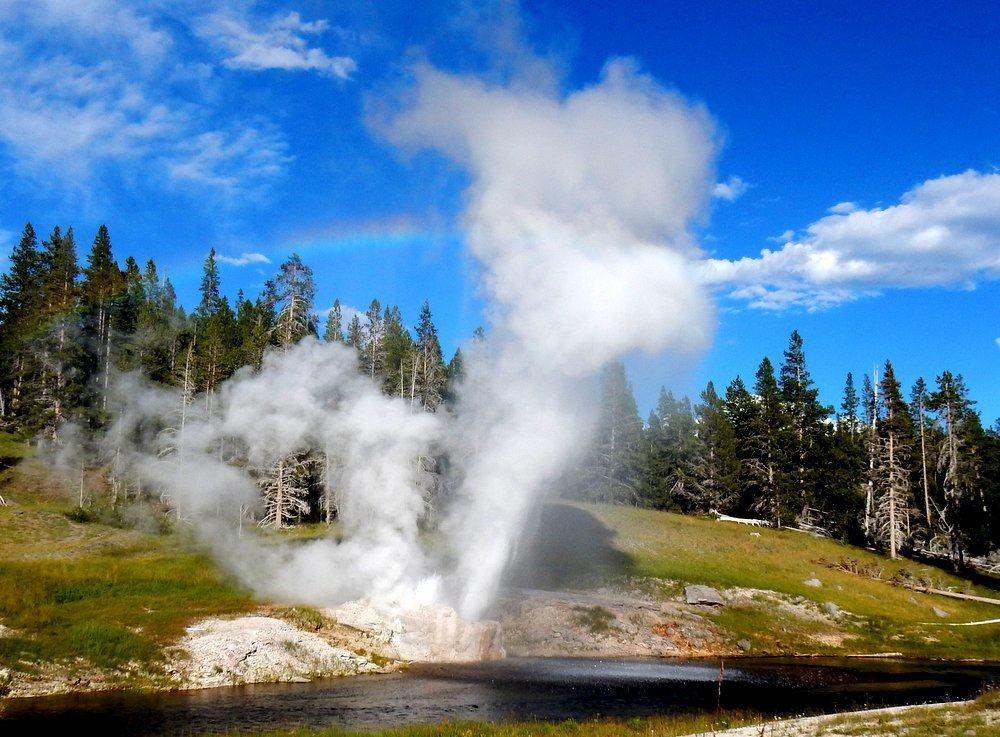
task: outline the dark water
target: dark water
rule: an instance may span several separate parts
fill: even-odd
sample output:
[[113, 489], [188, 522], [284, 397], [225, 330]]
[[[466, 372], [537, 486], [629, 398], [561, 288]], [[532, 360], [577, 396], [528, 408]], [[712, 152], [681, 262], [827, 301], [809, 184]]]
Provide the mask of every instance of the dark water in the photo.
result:
[[1000, 684], [1000, 665], [884, 660], [808, 659], [744, 659], [725, 663], [720, 694], [720, 661], [608, 661], [584, 659], [510, 659], [496, 663], [467, 666], [420, 666], [403, 674], [320, 681], [307, 684], [278, 684], [147, 695], [114, 693], [8, 700], [0, 717], [0, 736], [96, 732], [102, 735], [181, 735], [238, 729], [261, 729], [295, 725], [365, 728], [464, 720], [580, 719], [595, 716], [638, 716], [722, 709], [742, 709], [769, 716], [827, 712], [853, 708], [963, 699], [977, 695], [985, 685]]

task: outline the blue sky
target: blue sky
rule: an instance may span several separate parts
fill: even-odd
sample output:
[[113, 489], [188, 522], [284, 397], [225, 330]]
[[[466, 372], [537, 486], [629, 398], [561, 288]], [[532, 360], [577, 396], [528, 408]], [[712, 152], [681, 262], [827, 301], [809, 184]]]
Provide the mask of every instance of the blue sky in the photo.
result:
[[463, 172], [432, 154], [404, 155], [382, 138], [372, 120], [401, 93], [418, 61], [503, 84], [514, 69], [545, 68], [563, 95], [595, 83], [609, 58], [632, 56], [658, 82], [708, 109], [722, 142], [715, 163], [718, 188], [696, 232], [717, 311], [716, 340], [698, 361], [640, 356], [629, 362], [641, 404], [648, 408], [661, 382], [680, 392], [696, 393], [709, 377], [724, 385], [734, 374], [751, 375], [763, 353], [778, 361], [791, 328], [803, 332], [811, 368], [827, 403], [838, 403], [844, 376], [891, 358], [905, 383], [949, 369], [963, 372], [988, 424], [1000, 415], [1000, 59], [1000, 15], [990, 3], [536, 3], [216, 2], [3, 0], [0, 6], [0, 163], [4, 184], [0, 207], [0, 246], [7, 252], [27, 219], [43, 232], [72, 223], [84, 248], [100, 222], [109, 224], [117, 256], [155, 257], [187, 304], [193, 304], [202, 261], [211, 246], [225, 256], [224, 288], [253, 292], [289, 252], [298, 251], [317, 273], [319, 309], [339, 298], [362, 309], [372, 296], [399, 305], [412, 323], [424, 297], [430, 300], [447, 347], [453, 348], [484, 320], [473, 265], [462, 244]]

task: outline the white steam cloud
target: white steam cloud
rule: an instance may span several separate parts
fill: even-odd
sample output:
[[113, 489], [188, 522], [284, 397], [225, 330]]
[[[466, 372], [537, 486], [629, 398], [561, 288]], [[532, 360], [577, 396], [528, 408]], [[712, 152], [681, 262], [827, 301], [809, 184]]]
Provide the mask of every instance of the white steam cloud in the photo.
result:
[[489, 604], [530, 508], [586, 439], [574, 383], [629, 351], [693, 350], [705, 345], [711, 330], [710, 309], [686, 263], [694, 249], [686, 230], [712, 193], [713, 128], [707, 113], [641, 75], [631, 61], [617, 60], [607, 64], [599, 83], [563, 98], [542, 90], [490, 86], [474, 78], [450, 75], [426, 66], [418, 69], [411, 98], [384, 130], [389, 139], [404, 147], [436, 149], [464, 167], [472, 177], [465, 219], [468, 246], [483, 268], [484, 285], [491, 301], [494, 330], [487, 349], [475, 353], [458, 409], [457, 456], [464, 459], [461, 498], [446, 526], [457, 558], [461, 614], [474, 618]]
[[[588, 440], [587, 380], [610, 361], [634, 351], [696, 352], [708, 342], [713, 324], [711, 307], [691, 272], [690, 259], [699, 253], [688, 232], [713, 194], [716, 141], [709, 114], [641, 74], [631, 61], [609, 62], [597, 84], [567, 95], [517, 84], [499, 86], [421, 66], [403, 103], [377, 124], [382, 135], [404, 149], [433, 149], [464, 168], [471, 179], [463, 221], [469, 250], [479, 262], [493, 330], [484, 343], [468, 353], [467, 376], [454, 411], [426, 415], [383, 393], [357, 370], [353, 350], [308, 339], [285, 352], [268, 355], [260, 372], [241, 370], [217, 392], [210, 414], [179, 418], [177, 395], [124, 386], [130, 405], [113, 437], [134, 436], [143, 419], [155, 417], [169, 429], [144, 443], [133, 460], [145, 481], [163, 490], [180, 512], [192, 518], [222, 561], [260, 594], [327, 606], [360, 597], [392, 605], [452, 604], [466, 617], [480, 617], [495, 593], [529, 513]], [[262, 543], [253, 535], [238, 535], [237, 510], [259, 498], [251, 471], [308, 448], [323, 451], [336, 459], [335, 484], [344, 537], [299, 544]], [[456, 492], [440, 519], [445, 545], [439, 557], [430, 558], [417, 539], [426, 497], [419, 459], [444, 451], [448, 456]]]

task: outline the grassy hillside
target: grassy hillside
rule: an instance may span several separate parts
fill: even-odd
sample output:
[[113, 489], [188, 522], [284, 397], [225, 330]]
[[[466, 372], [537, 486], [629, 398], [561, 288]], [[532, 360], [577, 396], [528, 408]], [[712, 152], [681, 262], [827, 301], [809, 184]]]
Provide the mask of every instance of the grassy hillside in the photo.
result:
[[[933, 567], [882, 556], [866, 550], [788, 530], [772, 530], [656, 511], [598, 505], [573, 505], [569, 508], [587, 513], [606, 531], [606, 544], [622, 555], [618, 573], [682, 583], [699, 583], [721, 588], [740, 587], [775, 591], [792, 598], [821, 605], [831, 601], [851, 616], [837, 618], [845, 641], [815, 636], [825, 628], [822, 623], [790, 618], [763, 599], [755, 605], [708, 610], [707, 614], [733, 638], [750, 638], [758, 652], [900, 652], [906, 655], [1000, 660], [1000, 624], [956, 627], [947, 624], [1000, 618], [1000, 606], [964, 601], [912, 591], [897, 584], [903, 581], [929, 584], [934, 587], [1000, 599], [1000, 592], [977, 586]], [[946, 619], [935, 614], [934, 607], [948, 613]], [[806, 585], [817, 578], [822, 587]]]
[[162, 648], [180, 636], [187, 624], [209, 615], [235, 613], [253, 608], [249, 596], [226, 581], [211, 561], [189, 548], [177, 534], [137, 529], [93, 521], [73, 512], [73, 503], [60, 482], [30, 460], [0, 475], [0, 492], [9, 504], [0, 508], [0, 622], [6, 629], [0, 635], [0, 668], [39, 677], [76, 672], [84, 680], [98, 676], [110, 686], [137, 680], [146, 685], [162, 657]]

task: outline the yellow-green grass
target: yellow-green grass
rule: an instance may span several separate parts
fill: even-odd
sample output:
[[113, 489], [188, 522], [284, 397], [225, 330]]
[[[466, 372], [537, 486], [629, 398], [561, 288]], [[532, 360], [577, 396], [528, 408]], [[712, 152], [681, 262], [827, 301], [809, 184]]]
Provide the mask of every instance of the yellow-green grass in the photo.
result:
[[302, 727], [267, 731], [227, 733], [226, 737], [352, 737], [615, 737], [675, 737], [700, 732], [713, 731], [755, 723], [760, 717], [742, 713], [722, 713], [718, 714], [682, 714], [650, 717], [618, 718], [601, 718], [555, 722], [461, 722], [399, 727], [386, 730], [362, 731], [333, 728], [316, 729]]
[[971, 703], [908, 709], [892, 713], [872, 714], [844, 714], [822, 722], [822, 726], [815, 730], [816, 737], [839, 737], [876, 735], [883, 737], [1000, 737], [1000, 692], [993, 691], [985, 694]]
[[243, 612], [254, 606], [249, 596], [226, 579], [207, 557], [193, 550], [177, 536], [146, 533], [95, 523], [76, 523], [66, 516], [74, 507], [70, 497], [60, 492], [58, 479], [49, 478], [30, 462], [4, 472], [0, 482], [9, 506], [0, 507], [0, 623], [10, 629], [0, 640], [0, 668], [31, 673], [52, 664], [81, 670], [93, 667], [115, 670], [134, 664], [149, 674], [164, 656], [164, 647], [182, 635], [185, 626], [203, 617]]
[[[893, 584], [889, 579], [900, 573], [940, 588], [1000, 599], [1000, 594], [938, 569], [905, 560], [894, 560], [867, 550], [789, 530], [755, 528], [703, 518], [618, 506], [583, 504], [575, 505], [592, 515], [612, 533], [611, 544], [629, 557], [632, 575], [722, 587], [742, 587], [769, 590], [821, 604], [829, 601], [864, 620], [855, 625], [845, 624], [845, 630], [851, 637], [840, 647], [827, 646], [812, 638], [821, 625], [807, 622], [792, 623], [788, 617], [768, 610], [768, 606], [723, 607], [710, 616], [734, 638], [751, 637], [756, 651], [795, 652], [800, 646], [817, 653], [871, 652], [900, 652], [906, 655], [1000, 660], [1000, 625], [953, 627], [944, 624], [1000, 618], [1000, 606], [920, 593]], [[882, 571], [882, 581], [829, 566], [847, 559], [856, 560], [865, 571]], [[948, 619], [937, 618], [933, 606], [949, 612]], [[805, 584], [816, 577], [823, 585], [818, 589]]]

